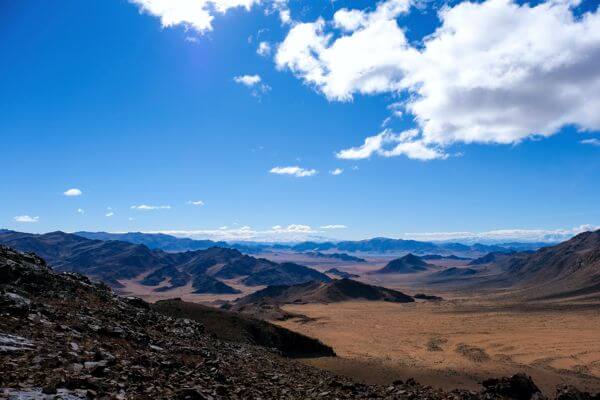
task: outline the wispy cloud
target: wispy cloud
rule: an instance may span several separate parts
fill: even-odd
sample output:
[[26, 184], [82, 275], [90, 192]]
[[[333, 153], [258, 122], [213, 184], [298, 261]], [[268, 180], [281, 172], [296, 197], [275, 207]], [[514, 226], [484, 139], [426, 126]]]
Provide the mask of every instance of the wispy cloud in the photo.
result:
[[319, 227], [322, 229], [330, 230], [339, 229], [346, 229], [347, 227], [346, 225], [338, 224], [330, 224], [332, 225], [327, 225]]
[[271, 54], [271, 46], [269, 42], [263, 41], [261, 42], [260, 42], [256, 52], [260, 55], [265, 57]]
[[78, 208], [77, 211], [77, 213], [82, 214], [82, 215], [86, 213], [85, 212], [82, 208]]
[[234, 78], [234, 82], [245, 85], [245, 86], [252, 87], [258, 84], [262, 81], [261, 77], [258, 75], [242, 75], [240, 76], [235, 76]]
[[187, 204], [197, 206], [204, 206], [205, 204], [202, 200], [198, 200], [194, 201], [191, 200], [187, 202]]
[[276, 225], [272, 227], [272, 231], [276, 233], [316, 233], [316, 231], [311, 228], [311, 227], [307, 225], [296, 224], [292, 224], [286, 226]]
[[249, 226], [233, 227], [222, 226], [218, 228], [214, 229], [182, 230], [170, 230], [152, 231], [146, 233], [163, 233], [181, 237], [187, 237], [217, 240], [238, 241], [253, 241], [266, 242], [279, 241], [283, 242], [294, 241], [299, 241], [311, 239], [318, 239], [321, 237], [315, 236], [319, 231], [308, 225], [298, 224], [291, 224], [289, 225], [276, 225], [268, 229], [255, 229]]
[[340, 175], [344, 172], [344, 170], [340, 168], [336, 168], [333, 170], [329, 171], [330, 174], [335, 176]]
[[403, 155], [409, 158], [424, 161], [438, 159], [444, 159], [449, 156], [437, 147], [425, 143], [419, 136], [419, 130], [409, 130], [399, 133], [395, 133], [387, 129], [375, 136], [367, 137], [362, 145], [343, 150], [337, 153], [336, 157], [340, 159], [355, 160], [368, 158], [375, 154], [386, 157], [391, 157]]
[[71, 197], [81, 196], [82, 195], [82, 191], [80, 189], [76, 188], [72, 188], [70, 189], [69, 189], [64, 192], [63, 193], [64, 196]]
[[245, 86], [251, 89], [252, 96], [256, 97], [260, 97], [271, 90], [271, 87], [262, 81], [262, 78], [258, 75], [243, 75], [234, 77], [234, 82]]
[[21, 215], [19, 216], [15, 216], [14, 219], [16, 222], [25, 223], [37, 223], [39, 220], [39, 216], [32, 216], [34, 217], [27, 215]]
[[139, 205], [134, 205], [130, 207], [131, 209], [138, 210], [146, 211], [155, 210], [162, 210], [171, 209], [171, 205], [158, 205], [160, 206], [152, 205], [141, 204]]
[[115, 215], [114, 212], [111, 211], [111, 212], [106, 213], [105, 216], [107, 217], [111, 217]]
[[419, 240], [443, 241], [454, 240], [464, 242], [469, 242], [486, 241], [491, 242], [524, 241], [555, 242], [566, 240], [579, 233], [600, 229], [600, 226], [588, 225], [581, 225], [576, 227], [563, 229], [503, 229], [479, 232], [464, 231], [450, 232], [435, 232], [405, 233], [400, 235], [400, 238]]
[[273, 174], [282, 175], [288, 175], [296, 177], [308, 177], [316, 175], [318, 171], [314, 169], [307, 169], [296, 166], [290, 166], [286, 167], [276, 167], [272, 168], [269, 172]]
[[585, 144], [596, 146], [600, 146], [600, 139], [594, 138], [589, 139], [581, 140], [580, 143]]

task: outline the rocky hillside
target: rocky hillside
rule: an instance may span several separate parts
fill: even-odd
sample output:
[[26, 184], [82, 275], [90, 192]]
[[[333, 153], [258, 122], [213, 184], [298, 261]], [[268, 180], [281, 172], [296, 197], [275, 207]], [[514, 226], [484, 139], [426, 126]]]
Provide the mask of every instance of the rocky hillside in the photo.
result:
[[235, 289], [222, 282], [222, 279], [241, 278], [243, 283], [249, 286], [276, 284], [295, 284], [315, 280], [326, 282], [330, 280], [328, 276], [308, 267], [290, 263], [278, 264], [265, 259], [245, 255], [234, 249], [215, 247], [202, 250], [174, 253], [169, 253], [159, 250], [153, 250], [143, 245], [120, 241], [93, 240], [62, 232], [56, 232], [40, 235], [22, 233], [10, 231], [0, 231], [0, 242], [22, 251], [34, 252], [48, 261], [56, 270], [76, 272], [104, 281], [113, 287], [121, 287], [120, 280], [134, 279], [143, 273], [147, 275], [140, 283], [149, 286], [156, 286], [156, 291], [167, 291], [191, 283], [195, 293], [239, 293]]
[[600, 297], [600, 229], [599, 231], [582, 233], [569, 240], [554, 246], [543, 248], [533, 253], [517, 253], [494, 264], [502, 272], [496, 280], [501, 284], [528, 288], [535, 287], [536, 291], [529, 291], [530, 295], [539, 298], [580, 297]]
[[282, 354], [288, 357], [314, 357], [335, 356], [334, 350], [317, 340], [269, 323], [262, 320], [255, 319], [243, 314], [227, 311], [195, 303], [185, 302], [177, 299], [159, 301], [151, 305], [152, 309], [174, 318], [186, 318], [200, 322], [205, 326], [207, 332], [220, 339], [238, 343], [246, 343], [279, 350]]
[[437, 268], [437, 267], [424, 261], [420, 258], [412, 254], [407, 255], [402, 257], [391, 261], [384, 267], [371, 273], [378, 274], [392, 274], [390, 273], [405, 274], [414, 273], [426, 271], [433, 268], [433, 269]]
[[[204, 324], [188, 318], [178, 318], [161, 314], [139, 299], [119, 297], [106, 285], [92, 283], [88, 278], [76, 273], [54, 273], [41, 258], [0, 246], [0, 399], [243, 399], [391, 399], [432, 400], [517, 399], [540, 399], [539, 390], [528, 377], [521, 375], [484, 382], [480, 391], [460, 391], [446, 392], [419, 385], [412, 380], [395, 383], [386, 387], [362, 385], [282, 357], [279, 352], [245, 343], [220, 340]], [[562, 388], [558, 395], [561, 400], [573, 399], [592, 400], [592, 396], [580, 393], [572, 388]]]

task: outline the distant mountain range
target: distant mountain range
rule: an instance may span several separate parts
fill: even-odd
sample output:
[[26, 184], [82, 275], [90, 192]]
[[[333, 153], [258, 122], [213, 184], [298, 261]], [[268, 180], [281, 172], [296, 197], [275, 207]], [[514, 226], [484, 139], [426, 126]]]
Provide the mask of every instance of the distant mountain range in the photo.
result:
[[240, 278], [242, 283], [249, 286], [280, 284], [291, 285], [311, 281], [330, 282], [331, 278], [313, 269], [293, 263], [280, 264], [264, 259], [248, 256], [235, 249], [212, 247], [207, 249], [174, 253], [168, 253], [161, 250], [151, 249], [144, 245], [115, 240], [104, 241], [88, 239], [78, 235], [56, 232], [39, 235], [2, 230], [0, 234], [0, 243], [13, 247], [21, 251], [34, 252], [43, 258], [54, 268], [60, 271], [78, 272], [103, 281], [114, 287], [122, 286], [119, 280], [129, 280], [144, 274], [148, 274], [142, 279], [141, 284], [153, 287], [158, 291], [165, 291], [191, 284], [195, 293], [239, 293], [235, 289], [220, 280], [224, 279]]
[[534, 250], [551, 244], [548, 243], [521, 243], [515, 242], [489, 245], [477, 243], [468, 245], [460, 243], [448, 242], [428, 242], [378, 237], [369, 240], [335, 242], [331, 241], [321, 242], [309, 241], [293, 244], [286, 244], [247, 242], [240, 243], [218, 242], [207, 240], [198, 240], [187, 238], [179, 238], [172, 235], [140, 233], [75, 232], [75, 234], [89, 239], [104, 240], [116, 240], [145, 245], [151, 249], [158, 249], [170, 252], [201, 250], [216, 246], [236, 249], [244, 253], [253, 254], [276, 251], [314, 252], [345, 253], [398, 254], [405, 253], [426, 254], [479, 256], [491, 252], [500, 252]]

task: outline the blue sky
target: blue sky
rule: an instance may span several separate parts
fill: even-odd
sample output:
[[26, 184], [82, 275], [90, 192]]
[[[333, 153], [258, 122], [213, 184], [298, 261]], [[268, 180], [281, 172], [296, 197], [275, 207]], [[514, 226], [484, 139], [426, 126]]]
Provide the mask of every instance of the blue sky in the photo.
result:
[[[600, 52], [598, 2], [518, 4], [497, 0], [468, 7], [460, 2], [448, 3], [441, 17], [442, 4], [387, 0], [381, 3], [362, 1], [232, 1], [252, 6], [214, 10], [227, 2], [216, 0], [202, 8], [203, 1], [181, 0], [181, 7], [200, 7], [201, 16], [183, 11], [184, 20], [173, 22], [158, 0], [81, 1], [0, 1], [0, 138], [4, 149], [0, 204], [0, 227], [39, 233], [52, 230], [161, 231], [193, 236], [230, 239], [293, 240], [310, 237], [353, 239], [382, 236], [440, 239], [471, 236], [538, 239], [549, 234], [567, 235], [600, 224], [600, 116], [600, 74], [594, 66]], [[510, 21], [475, 43], [464, 44], [453, 24], [480, 17]], [[501, 30], [535, 29], [556, 22], [552, 47], [528, 30], [529, 42], [511, 41]], [[483, 49], [497, 49], [496, 59], [479, 57]], [[382, 17], [376, 13], [392, 3], [397, 8]], [[268, 42], [271, 52], [256, 53], [261, 42]], [[206, 15], [214, 17], [207, 28], [200, 25]], [[357, 34], [371, 30], [374, 36], [361, 40]], [[72, 187], [81, 190], [81, 195], [65, 196]], [[478, 36], [476, 23], [467, 36]], [[518, 52], [533, 48], [525, 57]]]

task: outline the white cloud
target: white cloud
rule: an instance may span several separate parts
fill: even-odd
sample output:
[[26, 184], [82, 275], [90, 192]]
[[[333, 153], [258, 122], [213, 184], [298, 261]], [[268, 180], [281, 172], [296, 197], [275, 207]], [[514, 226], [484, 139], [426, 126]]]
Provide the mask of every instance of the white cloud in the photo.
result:
[[311, 227], [307, 225], [296, 224], [292, 224], [287, 226], [283, 226], [277, 225], [272, 227], [272, 231], [276, 233], [317, 233]]
[[366, 138], [364, 142], [361, 146], [351, 148], [340, 151], [335, 155], [341, 159], [365, 159], [377, 154], [386, 157], [404, 155], [411, 159], [424, 160], [443, 159], [447, 158], [447, 154], [432, 145], [427, 145], [422, 139], [418, 139], [419, 133], [417, 130], [410, 130], [397, 134], [387, 129], [377, 135]]
[[246, 86], [251, 87], [260, 83], [261, 81], [262, 80], [260, 76], [255, 74], [256, 75], [247, 75], [235, 76], [234, 79], [235, 82]]
[[106, 217], [110, 217], [114, 216], [114, 212], [111, 211], [111, 212], [106, 213], [105, 215]]
[[465, 1], [445, 8], [439, 13], [440, 27], [416, 46], [407, 41], [404, 27], [399, 27], [396, 17], [408, 9], [408, 1], [386, 0], [373, 11], [339, 9], [330, 24], [321, 19], [312, 22], [295, 24], [278, 48], [275, 59], [278, 68], [287, 69], [322, 93], [330, 100], [349, 101], [356, 94], [390, 93], [403, 95], [407, 100], [403, 103], [394, 105], [394, 113], [408, 113], [416, 120], [420, 135], [413, 140], [400, 143], [393, 149], [378, 152], [380, 135], [369, 137], [365, 145], [342, 154], [354, 155], [358, 158], [375, 153], [385, 156], [405, 155], [417, 159], [442, 158], [443, 151], [434, 146], [445, 147], [455, 143], [516, 143], [533, 136], [550, 136], [571, 123], [582, 130], [600, 130], [600, 61], [600, 14], [598, 10], [575, 17], [571, 8], [576, 2], [550, 0], [534, 5], [527, 3], [519, 5], [509, 0], [489, 0], [478, 3]]
[[335, 25], [344, 29], [344, 33], [336, 38], [335, 33], [326, 31], [327, 25], [323, 19], [319, 19], [314, 22], [297, 24], [290, 31], [278, 49], [275, 59], [278, 69], [288, 68], [301, 78], [319, 89], [329, 100], [350, 101], [354, 92], [369, 94], [381, 93], [400, 88], [398, 83], [401, 73], [398, 68], [409, 46], [403, 32], [398, 26], [395, 19], [398, 15], [408, 10], [408, 1], [389, 0], [381, 3], [373, 12], [338, 10], [334, 16]]
[[322, 226], [319, 228], [324, 229], [330, 230], [335, 229], [346, 229], [347, 227], [347, 226], [339, 224], [331, 224], [333, 225], [328, 225]]
[[262, 56], [266, 56], [270, 55], [272, 49], [270, 43], [265, 41], [261, 41], [259, 44], [256, 53]]
[[161, 205], [159, 206], [142, 204], [140, 205], [134, 205], [130, 207], [132, 209], [145, 211], [154, 210], [171, 209], [171, 205]]
[[594, 138], [590, 138], [592, 139], [585, 139], [580, 141], [580, 143], [585, 144], [593, 145], [596, 146], [600, 146], [600, 139]]
[[187, 202], [187, 204], [197, 206], [204, 206], [205, 204], [204, 202], [200, 200], [192, 201], [191, 200]]
[[33, 216], [25, 215], [21, 215], [19, 216], [15, 216], [14, 219], [16, 222], [25, 223], [36, 223], [39, 221], [39, 217], [37, 216], [31, 217]]
[[291, 175], [297, 177], [306, 177], [313, 176], [319, 172], [314, 169], [306, 169], [296, 166], [289, 166], [287, 167], [276, 167], [272, 168], [269, 172], [273, 174], [284, 175]]
[[83, 215], [84, 213], [85, 215], [85, 212], [82, 208], [78, 208], [77, 211], [78, 213]]
[[71, 197], [81, 196], [82, 195], [82, 191], [80, 189], [76, 188], [72, 188], [67, 190], [63, 193], [64, 196]]
[[234, 77], [234, 81], [239, 84], [241, 84], [247, 87], [252, 89], [251, 94], [255, 97], [259, 97], [264, 94], [271, 90], [270, 86], [262, 82], [262, 78], [258, 75], [243, 75]]
[[242, 7], [248, 10], [255, 4], [259, 4], [260, 0], [129, 0], [140, 7], [140, 11], [146, 12], [152, 15], [160, 18], [163, 27], [172, 27], [178, 25], [194, 29], [200, 33], [213, 30], [212, 21], [216, 13], [224, 13], [233, 8]]
[[400, 235], [401, 238], [419, 240], [448, 241], [455, 240], [467, 243], [472, 243], [480, 241], [489, 242], [531, 241], [548, 242], [557, 242], [566, 240], [582, 232], [600, 229], [600, 226], [588, 225], [583, 225], [565, 229], [503, 229], [480, 232], [438, 232], [416, 233], [407, 233]]
[[331, 175], [335, 175], [334, 176], [340, 175], [344, 172], [343, 169], [339, 168], [335, 168], [334, 170], [329, 171]]

